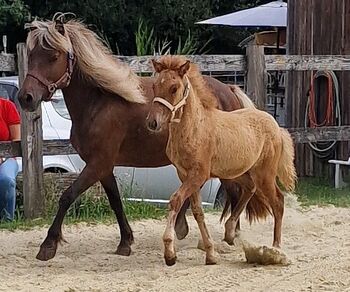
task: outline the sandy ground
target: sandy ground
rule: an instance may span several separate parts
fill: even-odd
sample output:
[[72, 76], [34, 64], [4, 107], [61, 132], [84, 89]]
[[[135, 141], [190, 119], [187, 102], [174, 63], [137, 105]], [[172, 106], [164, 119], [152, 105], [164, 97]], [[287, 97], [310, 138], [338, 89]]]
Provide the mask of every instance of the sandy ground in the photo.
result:
[[[178, 263], [172, 267], [164, 266], [161, 237], [165, 226], [165, 221], [150, 220], [132, 223], [136, 241], [133, 247], [133, 254], [129, 257], [122, 257], [113, 254], [117, 243], [116, 237], [118, 233], [115, 226], [80, 224], [63, 228], [67, 243], [59, 247], [56, 257], [48, 262], [41, 262], [35, 259], [38, 247], [46, 234], [47, 228], [40, 228], [29, 231], [0, 231], [0, 291], [350, 291], [350, 210], [331, 207], [305, 210], [286, 208], [283, 229], [283, 250], [292, 262], [290, 266], [259, 266], [246, 263], [243, 251], [238, 247], [230, 247], [222, 242], [223, 226], [219, 224], [219, 214], [207, 214], [206, 219], [212, 235], [216, 242], [220, 261], [217, 266], [204, 266], [204, 252], [196, 248], [199, 235], [195, 221], [190, 217], [190, 236], [177, 244]], [[255, 244], [272, 245], [272, 219], [265, 222], [249, 225], [243, 221], [241, 237]]]

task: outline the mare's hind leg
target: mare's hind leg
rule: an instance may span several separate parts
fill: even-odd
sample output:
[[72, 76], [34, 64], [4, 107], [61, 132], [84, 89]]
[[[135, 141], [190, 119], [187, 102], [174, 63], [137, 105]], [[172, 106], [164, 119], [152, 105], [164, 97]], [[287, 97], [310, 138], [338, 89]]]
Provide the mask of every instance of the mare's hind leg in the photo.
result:
[[108, 176], [101, 180], [101, 183], [106, 193], [110, 203], [110, 205], [116, 215], [120, 230], [121, 240], [116, 252], [116, 254], [120, 255], [129, 256], [131, 252], [131, 245], [134, 240], [132, 231], [130, 227], [123, 209], [123, 206], [121, 201], [119, 192], [118, 187], [112, 171]]
[[189, 231], [189, 229], [186, 217], [186, 212], [188, 208], [190, 205], [190, 200], [188, 199], [186, 199], [178, 214], [175, 225], [175, 230], [177, 238], [180, 240], [184, 239], [187, 235]]
[[[275, 196], [271, 197], [274, 199], [271, 203], [272, 210], [274, 217], [274, 233], [273, 246], [279, 248], [280, 248], [281, 243], [282, 223], [283, 216], [284, 212], [284, 196], [282, 192], [277, 185], [278, 184], [274, 184], [274, 186]], [[273, 195], [273, 193], [270, 194]]]
[[200, 192], [195, 192], [190, 198], [192, 212], [200, 230], [206, 253], [206, 264], [209, 265], [217, 264], [215, 263], [217, 262], [215, 257], [214, 246], [211, 238], [205, 223], [204, 217], [204, 213], [202, 208], [201, 201]]
[[239, 184], [241, 188], [241, 194], [236, 205], [234, 208], [231, 206], [232, 209], [230, 218], [226, 221], [225, 226], [225, 234], [224, 239], [229, 245], [233, 245], [234, 243], [236, 225], [242, 212], [251, 198], [254, 194], [256, 190], [256, 186], [250, 174], [248, 172], [234, 180]]
[[[235, 181], [231, 180], [223, 180], [222, 178], [221, 182], [224, 187], [227, 202], [225, 203], [227, 209], [230, 205], [231, 213], [232, 216], [233, 212], [233, 211], [239, 200], [241, 194], [241, 190], [239, 186]], [[240, 231], [240, 218], [238, 218], [235, 228], [236, 233]], [[222, 218], [224, 216], [225, 208], [223, 211], [223, 215]]]
[[87, 165], [80, 174], [79, 176], [68, 189], [65, 190], [59, 200], [59, 208], [53, 222], [48, 231], [47, 236], [42, 244], [41, 244], [39, 252], [36, 257], [38, 259], [44, 261], [51, 259], [55, 256], [58, 242], [62, 239], [62, 233], [61, 228], [64, 217], [68, 209], [78, 196], [96, 182], [99, 180], [96, 176], [95, 167], [91, 165]]

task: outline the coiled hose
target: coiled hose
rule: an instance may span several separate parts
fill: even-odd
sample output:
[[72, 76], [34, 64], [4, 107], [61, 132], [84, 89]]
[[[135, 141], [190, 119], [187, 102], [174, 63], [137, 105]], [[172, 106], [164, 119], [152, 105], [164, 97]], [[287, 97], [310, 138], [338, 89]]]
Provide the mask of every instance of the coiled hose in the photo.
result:
[[[335, 125], [336, 126], [341, 126], [341, 109], [340, 100], [339, 83], [337, 77], [333, 71], [317, 71], [311, 78], [311, 84], [308, 101], [307, 100], [304, 127], [307, 128], [308, 126], [313, 128], [318, 127]], [[323, 121], [317, 121], [316, 103], [315, 84], [318, 78], [325, 77], [327, 78], [327, 99], [326, 106], [327, 106], [325, 114]], [[308, 143], [318, 157], [323, 158], [328, 158], [335, 148], [337, 141], [332, 141], [328, 142], [320, 142], [314, 143], [310, 142]]]

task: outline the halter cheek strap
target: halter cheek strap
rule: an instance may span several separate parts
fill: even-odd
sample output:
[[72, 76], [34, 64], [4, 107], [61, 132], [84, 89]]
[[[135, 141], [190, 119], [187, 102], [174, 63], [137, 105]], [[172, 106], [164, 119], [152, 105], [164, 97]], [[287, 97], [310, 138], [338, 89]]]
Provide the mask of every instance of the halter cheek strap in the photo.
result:
[[49, 95], [45, 100], [50, 100], [57, 89], [61, 89], [65, 88], [69, 86], [71, 80], [71, 76], [73, 72], [73, 68], [75, 64], [76, 59], [75, 61], [74, 55], [70, 50], [67, 54], [67, 68], [65, 72], [56, 82], [52, 83], [40, 77], [29, 72], [28, 71], [27, 76], [29, 76], [39, 81], [43, 86], [47, 88]]
[[[152, 103], [157, 102], [163, 105], [171, 111], [171, 114], [170, 123], [180, 123], [183, 112], [183, 108], [186, 103], [190, 91], [191, 85], [187, 76], [185, 76], [187, 83], [183, 94], [183, 98], [175, 105], [173, 105], [163, 98], [159, 97], [155, 97]], [[180, 110], [178, 118], [175, 118], [176, 114], [178, 110]]]

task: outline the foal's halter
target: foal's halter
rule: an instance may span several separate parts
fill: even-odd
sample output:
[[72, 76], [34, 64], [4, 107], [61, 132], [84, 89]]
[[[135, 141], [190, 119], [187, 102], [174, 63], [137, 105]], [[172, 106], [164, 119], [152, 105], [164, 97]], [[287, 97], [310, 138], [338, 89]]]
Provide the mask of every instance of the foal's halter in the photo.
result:
[[[187, 83], [184, 90], [183, 94], [183, 98], [175, 105], [173, 105], [163, 98], [159, 97], [155, 97], [153, 100], [153, 103], [156, 102], [160, 103], [170, 110], [171, 114], [170, 123], [180, 123], [183, 112], [183, 107], [186, 103], [187, 98], [188, 98], [191, 86], [191, 85], [187, 76], [185, 76]], [[178, 118], [175, 118], [177, 110], [180, 110]]]
[[67, 54], [67, 68], [65, 72], [56, 82], [52, 83], [51, 83], [45, 79], [43, 79], [40, 77], [31, 73], [27, 73], [27, 76], [29, 76], [35, 79], [41, 83], [48, 90], [49, 94], [49, 96], [44, 100], [46, 101], [51, 99], [54, 93], [57, 89], [62, 89], [68, 87], [70, 83], [74, 65], [75, 63], [75, 59], [74, 55], [70, 50]]

